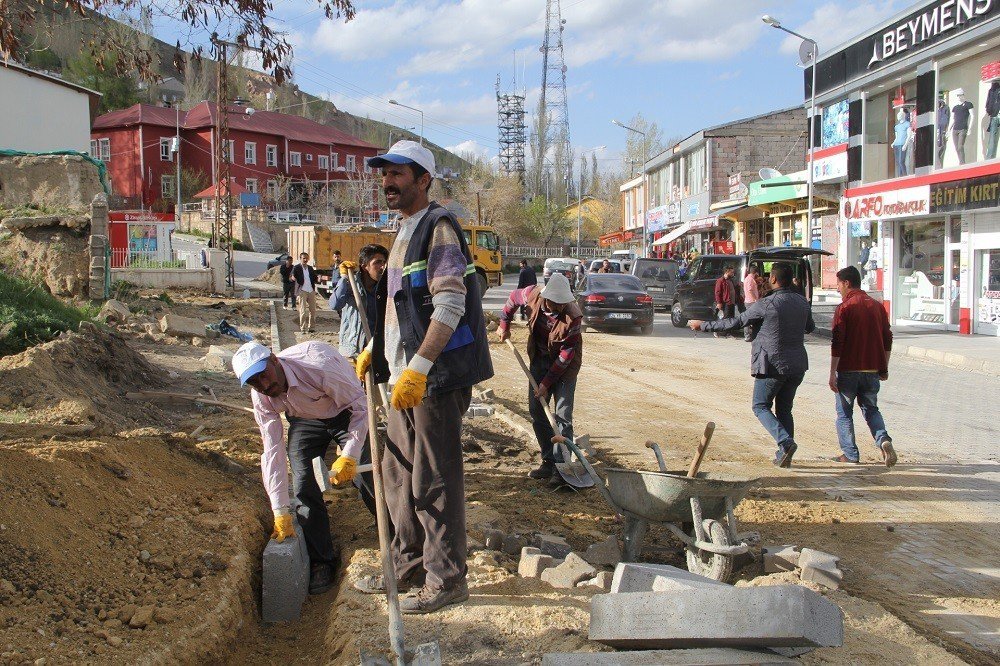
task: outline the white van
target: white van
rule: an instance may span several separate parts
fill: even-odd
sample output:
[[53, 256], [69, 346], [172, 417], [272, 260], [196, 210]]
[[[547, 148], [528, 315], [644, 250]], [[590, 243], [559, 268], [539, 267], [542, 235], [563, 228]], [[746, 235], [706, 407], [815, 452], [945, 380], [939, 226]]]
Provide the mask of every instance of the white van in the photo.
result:
[[621, 262], [623, 272], [628, 272], [631, 270], [631, 266], [633, 262], [637, 257], [636, 253], [631, 250], [617, 250], [612, 253], [610, 258]]

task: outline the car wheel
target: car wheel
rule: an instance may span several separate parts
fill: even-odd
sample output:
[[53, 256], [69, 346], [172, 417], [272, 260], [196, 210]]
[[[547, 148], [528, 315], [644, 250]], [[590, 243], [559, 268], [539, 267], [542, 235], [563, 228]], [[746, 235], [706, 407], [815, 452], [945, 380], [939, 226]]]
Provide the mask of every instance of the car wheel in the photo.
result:
[[687, 320], [683, 315], [683, 309], [679, 301], [673, 303], [671, 310], [671, 322], [674, 327], [682, 328], [687, 325]]
[[640, 330], [643, 335], [647, 335], [652, 333], [653, 329], [653, 324], [649, 324], [649, 325], [642, 326], [641, 325]]

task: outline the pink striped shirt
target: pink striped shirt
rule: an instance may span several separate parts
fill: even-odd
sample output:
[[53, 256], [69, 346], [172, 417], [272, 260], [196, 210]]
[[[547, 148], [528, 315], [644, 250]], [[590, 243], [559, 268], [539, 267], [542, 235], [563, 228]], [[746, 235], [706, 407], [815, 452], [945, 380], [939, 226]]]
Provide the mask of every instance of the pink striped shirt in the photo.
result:
[[311, 341], [296, 345], [276, 354], [288, 380], [288, 390], [284, 395], [273, 398], [251, 390], [255, 418], [262, 434], [263, 452], [261, 459], [262, 478], [273, 509], [289, 507], [287, 452], [284, 430], [280, 414], [309, 419], [333, 418], [346, 409], [352, 411], [346, 439], [341, 445], [342, 452], [357, 459], [360, 455], [368, 430], [366, 396], [349, 362], [333, 346], [321, 342]]

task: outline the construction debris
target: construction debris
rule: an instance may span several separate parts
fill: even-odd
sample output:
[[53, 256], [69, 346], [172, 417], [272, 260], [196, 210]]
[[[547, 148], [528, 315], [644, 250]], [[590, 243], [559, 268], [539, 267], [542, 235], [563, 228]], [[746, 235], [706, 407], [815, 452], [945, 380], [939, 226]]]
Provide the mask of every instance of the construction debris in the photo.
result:
[[800, 553], [796, 550], [796, 546], [788, 545], [783, 545], [779, 546], [764, 546], [762, 549], [764, 571], [766, 574], [787, 571], [793, 571], [799, 566]]
[[208, 331], [204, 322], [191, 318], [173, 314], [167, 314], [159, 319], [160, 327], [160, 331], [165, 334], [174, 337], [192, 338], [195, 337], [219, 337], [217, 331], [214, 336]]
[[820, 551], [804, 547], [798, 560], [800, 571], [801, 580], [815, 583], [834, 590], [838, 589], [843, 579], [843, 573], [838, 567], [839, 557]]
[[619, 546], [617, 537], [612, 535], [602, 542], [588, 546], [583, 556], [586, 561], [595, 566], [617, 566], [621, 559], [621, 551]]
[[518, 576], [529, 578], [541, 578], [542, 572], [551, 567], [556, 566], [556, 562], [552, 556], [541, 553], [539, 549], [531, 547], [524, 547], [521, 552], [521, 556], [518, 568]]
[[554, 587], [568, 589], [574, 587], [583, 580], [592, 578], [597, 574], [597, 570], [577, 554], [571, 552], [566, 557], [564, 561], [557, 566], [544, 570], [541, 575], [541, 580], [550, 584]]

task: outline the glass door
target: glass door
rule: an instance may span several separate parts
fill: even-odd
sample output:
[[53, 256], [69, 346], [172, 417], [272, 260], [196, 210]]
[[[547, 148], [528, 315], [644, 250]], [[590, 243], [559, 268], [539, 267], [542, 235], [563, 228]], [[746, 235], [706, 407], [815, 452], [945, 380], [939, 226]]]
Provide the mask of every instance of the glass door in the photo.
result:
[[945, 325], [947, 291], [945, 287], [946, 264], [946, 229], [944, 220], [907, 220], [899, 223], [894, 312], [897, 324], [916, 323], [941, 327]]
[[944, 274], [947, 278], [944, 285], [945, 290], [944, 297], [946, 301], [946, 323], [949, 330], [958, 331], [960, 322], [960, 302], [961, 290], [968, 287], [961, 284], [961, 230], [962, 224], [960, 215], [955, 215], [946, 221], [946, 225], [949, 231], [946, 240], [947, 250], [945, 260], [945, 270]]
[[979, 250], [977, 258], [975, 315], [976, 319], [975, 333], [995, 336], [1000, 335], [1000, 249]]

